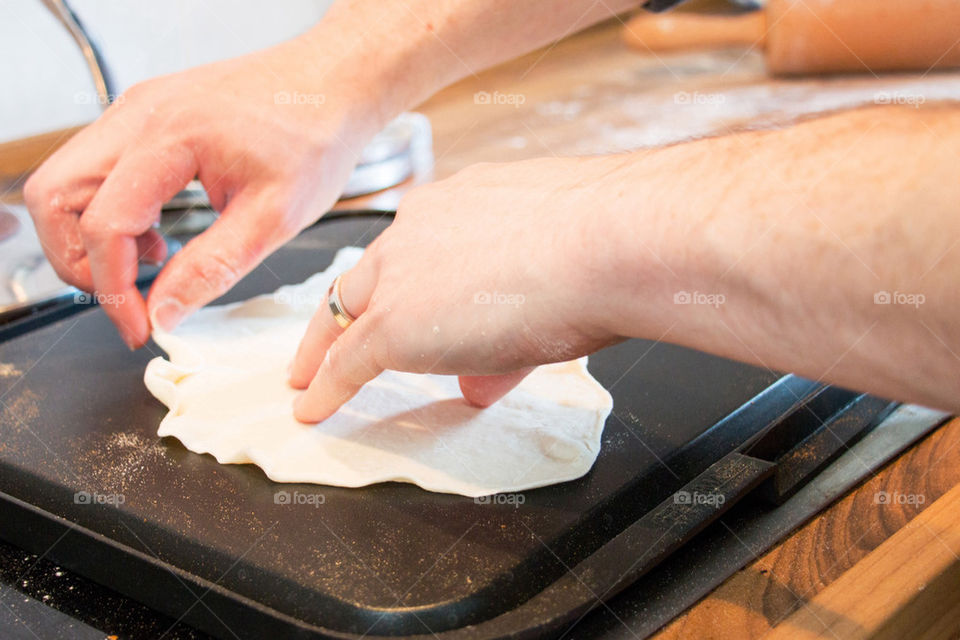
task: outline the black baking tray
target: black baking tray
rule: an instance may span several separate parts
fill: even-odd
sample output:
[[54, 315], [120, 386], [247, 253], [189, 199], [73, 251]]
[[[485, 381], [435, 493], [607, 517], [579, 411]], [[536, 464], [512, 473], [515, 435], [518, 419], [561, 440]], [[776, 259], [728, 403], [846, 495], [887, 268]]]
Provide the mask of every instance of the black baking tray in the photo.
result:
[[[125, 348], [101, 310], [91, 308], [0, 344], [0, 362], [24, 375], [0, 378], [0, 537], [142, 601], [167, 614], [220, 637], [339, 638], [421, 636], [476, 638], [540, 636], [568, 625], [650, 569], [748, 492], [782, 499], [813, 470], [784, 464], [823, 434], [835, 411], [856, 409], [859, 423], [843, 437], [850, 439], [890, 407], [883, 401], [673, 346], [633, 340], [592, 355], [589, 369], [615, 398], [596, 465], [584, 478], [500, 500], [483, 501], [426, 492], [411, 485], [387, 483], [360, 489], [275, 484], [251, 465], [218, 465], [212, 457], [189, 452], [173, 438], [157, 439], [156, 428], [166, 409], [145, 390], [141, 376], [148, 360], [161, 352], [154, 344], [134, 353]], [[334, 218], [304, 232], [244, 279], [221, 302], [242, 299], [299, 281], [328, 266], [338, 247], [367, 244], [390, 223], [389, 216]], [[277, 491], [323, 494], [322, 505], [277, 503]], [[457, 265], [436, 264], [437, 269], [455, 272]], [[821, 455], [824, 462], [837, 451], [835, 445]], [[723, 496], [702, 502], [696, 496]]]

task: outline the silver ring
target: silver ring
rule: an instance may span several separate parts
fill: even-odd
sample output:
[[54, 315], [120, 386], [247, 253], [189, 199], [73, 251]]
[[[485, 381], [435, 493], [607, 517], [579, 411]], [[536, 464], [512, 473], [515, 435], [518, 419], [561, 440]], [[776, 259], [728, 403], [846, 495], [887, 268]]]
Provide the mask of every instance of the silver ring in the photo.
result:
[[328, 292], [328, 304], [335, 320], [340, 327], [346, 329], [357, 319], [346, 310], [341, 297], [341, 275], [336, 276], [332, 283]]

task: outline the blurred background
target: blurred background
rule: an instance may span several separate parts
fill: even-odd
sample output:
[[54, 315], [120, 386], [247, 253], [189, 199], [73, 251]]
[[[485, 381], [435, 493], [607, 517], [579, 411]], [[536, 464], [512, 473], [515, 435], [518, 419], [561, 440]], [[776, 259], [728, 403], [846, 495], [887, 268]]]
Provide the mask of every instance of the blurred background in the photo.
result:
[[[169, 0], [162, 2], [147, 0], [71, 0], [70, 7], [99, 46], [111, 72], [117, 93], [144, 79], [267, 47], [303, 32], [321, 18], [333, 0], [285, 0], [281, 3], [264, 3], [258, 0]], [[0, 143], [90, 122], [101, 112], [91, 76], [76, 43], [41, 0], [6, 0], [0, 4], [0, 45], [3, 51], [2, 75], [5, 89], [0, 93]]]

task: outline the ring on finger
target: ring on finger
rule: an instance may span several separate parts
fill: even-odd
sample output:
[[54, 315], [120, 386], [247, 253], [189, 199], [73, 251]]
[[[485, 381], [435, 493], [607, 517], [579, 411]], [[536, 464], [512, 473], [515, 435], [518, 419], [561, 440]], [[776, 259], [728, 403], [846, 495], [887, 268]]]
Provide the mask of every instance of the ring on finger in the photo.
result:
[[345, 329], [351, 325], [356, 319], [353, 315], [348, 312], [342, 300], [341, 291], [342, 274], [337, 276], [332, 283], [328, 292], [328, 305], [336, 322], [341, 328]]

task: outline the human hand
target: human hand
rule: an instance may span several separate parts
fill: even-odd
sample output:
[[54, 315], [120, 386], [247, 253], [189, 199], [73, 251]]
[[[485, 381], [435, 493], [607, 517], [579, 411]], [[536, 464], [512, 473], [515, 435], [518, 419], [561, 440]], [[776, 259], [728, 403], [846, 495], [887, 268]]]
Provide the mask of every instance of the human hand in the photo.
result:
[[306, 423], [325, 419], [384, 369], [458, 375], [466, 400], [481, 407], [495, 402], [538, 364], [574, 359], [620, 339], [606, 327], [597, 292], [604, 290], [607, 273], [587, 267], [596, 263], [591, 254], [606, 232], [592, 204], [603, 185], [604, 159], [539, 159], [520, 163], [475, 165], [446, 180], [416, 188], [403, 198], [394, 223], [369, 246], [359, 264], [342, 276], [341, 289], [343, 305], [357, 320], [343, 331], [325, 305], [314, 315], [291, 368], [290, 385], [306, 390], [296, 401], [295, 416]]
[[[386, 119], [357, 75], [344, 68], [341, 55], [319, 49], [315, 41], [301, 38], [266, 51], [143, 82], [119, 97], [98, 120], [71, 139], [32, 175], [23, 192], [44, 249], [58, 275], [70, 285], [108, 297], [117, 302], [103, 307], [130, 348], [140, 347], [149, 337], [152, 319], [168, 330], [194, 310], [222, 294], [276, 248], [327, 211], [340, 194], [363, 147]], [[171, 259], [158, 276], [146, 304], [135, 285], [138, 261], [161, 263], [167, 254], [163, 239], [155, 229], [162, 205], [197, 176], [221, 218]]]
[[[960, 129], [960, 108], [942, 103], [922, 109], [900, 106], [851, 110], [780, 129], [745, 132], [602, 158], [559, 159], [475, 166], [447, 180], [413, 190], [402, 202], [395, 222], [370, 247], [359, 264], [342, 276], [343, 303], [358, 319], [342, 333], [325, 307], [316, 313], [292, 365], [290, 384], [307, 389], [297, 400], [293, 414], [303, 422], [327, 417], [383, 368], [460, 375], [465, 397], [476, 405], [493, 402], [535, 364], [576, 357], [626, 337], [663, 341], [903, 401], [957, 411], [960, 337], [955, 320], [960, 303], [955, 293], [960, 259], [953, 254], [960, 189], [953, 160]], [[903, 157], [919, 158], [906, 166]]]

